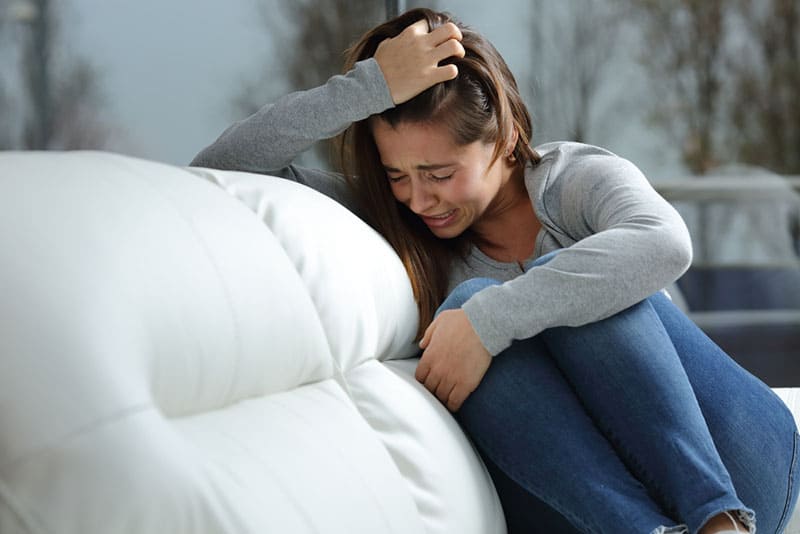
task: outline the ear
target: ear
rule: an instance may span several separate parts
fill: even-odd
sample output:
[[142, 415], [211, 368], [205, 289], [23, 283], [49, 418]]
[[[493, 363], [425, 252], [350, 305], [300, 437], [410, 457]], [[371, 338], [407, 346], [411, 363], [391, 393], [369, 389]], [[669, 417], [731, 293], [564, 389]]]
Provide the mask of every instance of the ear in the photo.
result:
[[516, 160], [514, 154], [514, 150], [516, 146], [519, 136], [518, 129], [514, 127], [505, 145], [503, 152], [503, 156], [507, 159], [509, 163], [513, 164]]
[[519, 132], [515, 126], [512, 130], [509, 141], [506, 146], [507, 146], [507, 150], [511, 155], [515, 148], [519, 138]]

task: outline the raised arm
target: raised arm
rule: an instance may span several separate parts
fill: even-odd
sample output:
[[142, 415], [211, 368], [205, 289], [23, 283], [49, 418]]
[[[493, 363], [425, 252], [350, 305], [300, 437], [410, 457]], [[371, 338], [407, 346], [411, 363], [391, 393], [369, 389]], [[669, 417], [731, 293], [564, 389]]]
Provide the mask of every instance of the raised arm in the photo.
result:
[[292, 164], [295, 158], [318, 141], [336, 136], [353, 122], [364, 119], [393, 106], [390, 92], [377, 61], [371, 58], [360, 62], [347, 74], [334, 76], [323, 85], [310, 90], [291, 93], [264, 107], [252, 115], [233, 124], [223, 132], [217, 140], [198, 154], [191, 162], [192, 166], [260, 173], [283, 177], [308, 185], [347, 205], [350, 201], [342, 176], [334, 173], [300, 167]]
[[458, 41], [462, 36], [455, 25], [443, 26], [429, 33], [424, 20], [411, 25], [396, 37], [384, 40], [379, 46], [374, 57], [358, 61], [347, 74], [334, 76], [320, 87], [287, 95], [261, 109], [249, 117], [233, 124], [213, 143], [200, 152], [190, 164], [194, 166], [261, 173], [284, 177], [310, 186], [351, 207], [351, 197], [341, 175], [293, 165], [294, 158], [318, 141], [336, 136], [351, 124], [388, 109], [411, 98], [436, 83], [456, 77], [457, 71], [454, 65], [438, 66], [439, 61], [453, 55], [463, 55], [463, 49]]

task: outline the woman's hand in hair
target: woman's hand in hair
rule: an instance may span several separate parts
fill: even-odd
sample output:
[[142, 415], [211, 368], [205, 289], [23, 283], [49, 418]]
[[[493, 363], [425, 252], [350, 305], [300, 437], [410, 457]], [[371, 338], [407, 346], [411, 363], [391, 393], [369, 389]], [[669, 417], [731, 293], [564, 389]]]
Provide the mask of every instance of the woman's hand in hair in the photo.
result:
[[460, 42], [462, 35], [458, 27], [452, 23], [447, 23], [429, 32], [426, 20], [420, 20], [404, 29], [400, 34], [393, 38], [386, 39], [379, 44], [374, 56], [380, 67], [388, 86], [394, 103], [400, 104], [412, 98], [435, 84], [456, 78], [458, 74], [458, 68], [453, 64], [438, 66], [439, 62], [452, 56], [463, 57], [465, 52]]
[[456, 412], [469, 395], [476, 389], [491, 364], [492, 358], [489, 352], [485, 349], [463, 310], [455, 309], [441, 312], [427, 328], [419, 345], [424, 351], [416, 370], [415, 377], [430, 391], [452, 412]]

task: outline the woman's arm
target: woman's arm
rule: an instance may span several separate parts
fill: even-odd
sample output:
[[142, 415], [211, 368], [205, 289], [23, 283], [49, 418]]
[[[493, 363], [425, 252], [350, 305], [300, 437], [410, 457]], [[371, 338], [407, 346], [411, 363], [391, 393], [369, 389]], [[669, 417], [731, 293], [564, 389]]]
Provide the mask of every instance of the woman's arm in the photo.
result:
[[324, 85], [310, 90], [292, 93], [264, 107], [249, 117], [232, 125], [213, 143], [198, 154], [191, 163], [192, 166], [253, 172], [284, 177], [309, 186], [333, 198], [353, 210], [355, 202], [341, 174], [299, 167], [292, 164], [293, 160], [319, 140], [334, 137], [346, 129], [349, 125], [402, 103], [435, 84], [455, 77], [458, 71], [454, 65], [437, 65], [442, 60], [453, 55], [464, 56], [464, 51], [459, 42], [462, 36], [456, 25], [446, 24], [429, 33], [427, 23], [423, 19], [411, 25], [398, 35], [380, 42], [374, 57], [357, 62], [350, 72], [330, 78]]
[[691, 243], [687, 228], [677, 211], [655, 192], [638, 168], [628, 161], [598, 148], [568, 142], [544, 157], [541, 167], [533, 172], [546, 172], [547, 176], [540, 176], [544, 193], [538, 197], [537, 210], [556, 227], [577, 242], [561, 251], [551, 260], [502, 285], [487, 288], [474, 295], [463, 307], [473, 327], [488, 351], [496, 355], [516, 339], [530, 338], [546, 328], [557, 326], [578, 326], [606, 318], [640, 301], [673, 282], [690, 266], [692, 256]]
[[340, 174], [295, 166], [292, 161], [319, 140], [330, 138], [340, 133], [352, 123], [394, 106], [389, 88], [376, 60], [371, 58], [357, 63], [349, 73], [330, 78], [324, 85], [310, 90], [291, 93], [264, 107], [246, 119], [236, 122], [224, 131], [217, 140], [198, 154], [191, 162], [192, 166], [260, 173], [283, 177], [309, 186], [350, 207], [352, 203], [350, 195], [343, 178]]

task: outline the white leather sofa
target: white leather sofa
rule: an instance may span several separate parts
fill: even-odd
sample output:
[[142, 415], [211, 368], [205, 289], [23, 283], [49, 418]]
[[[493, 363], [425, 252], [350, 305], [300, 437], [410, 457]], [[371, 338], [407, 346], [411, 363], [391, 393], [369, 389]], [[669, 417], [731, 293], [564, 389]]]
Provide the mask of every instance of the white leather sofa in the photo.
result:
[[[0, 152], [0, 534], [232, 533], [341, 534], [504, 534], [502, 510], [485, 468], [447, 410], [414, 379], [413, 338], [417, 318], [410, 287], [399, 260], [379, 236], [334, 201], [294, 183], [253, 174], [182, 168], [101, 152], [43, 153]], [[795, 390], [780, 390], [791, 406], [800, 406]]]

